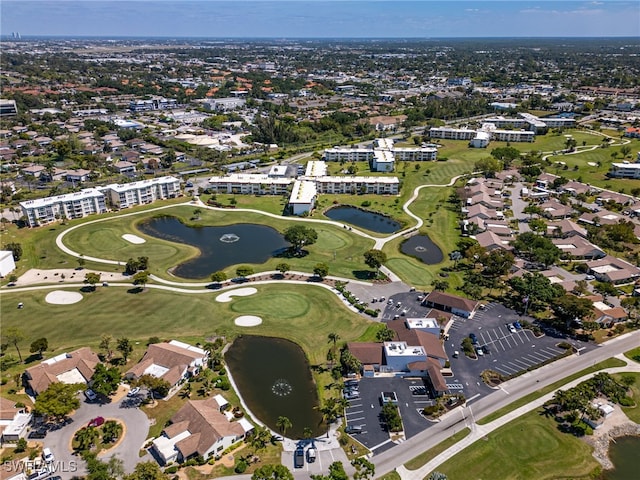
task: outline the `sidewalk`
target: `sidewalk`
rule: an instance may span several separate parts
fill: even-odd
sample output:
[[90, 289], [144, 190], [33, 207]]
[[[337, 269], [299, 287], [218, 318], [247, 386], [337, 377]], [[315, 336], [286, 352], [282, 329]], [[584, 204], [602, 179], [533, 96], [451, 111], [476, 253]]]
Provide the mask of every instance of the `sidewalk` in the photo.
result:
[[[454, 445], [432, 459], [420, 468], [416, 470], [408, 470], [403, 464], [395, 469], [403, 480], [422, 480], [431, 472], [450, 459], [458, 453], [495, 430], [525, 414], [543, 405], [544, 403], [553, 398], [556, 390], [510, 412], [503, 416], [485, 425], [479, 425], [475, 422], [468, 425], [471, 429], [471, 433]], [[640, 364], [630, 361], [621, 354], [615, 357], [627, 362], [627, 366], [611, 368], [592, 373], [570, 382], [562, 386], [562, 391], [571, 388], [601, 372], [613, 373], [632, 372], [640, 372]], [[458, 409], [448, 413], [447, 415], [457, 414]], [[471, 408], [464, 405], [461, 410], [468, 408], [471, 414]]]

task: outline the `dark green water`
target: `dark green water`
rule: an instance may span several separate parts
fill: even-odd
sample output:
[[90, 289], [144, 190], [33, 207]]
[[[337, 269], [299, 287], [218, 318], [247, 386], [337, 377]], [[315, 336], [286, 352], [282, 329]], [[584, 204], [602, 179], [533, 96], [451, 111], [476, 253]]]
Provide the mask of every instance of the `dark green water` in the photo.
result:
[[285, 433], [288, 438], [301, 438], [304, 427], [310, 427], [315, 437], [326, 432], [326, 426], [322, 422], [322, 417], [317, 408], [319, 402], [316, 389], [307, 360], [302, 349], [296, 344], [285, 339], [248, 335], [244, 335], [236, 339], [224, 356], [242, 398], [255, 416], [274, 431], [279, 432], [276, 423], [279, 416], [284, 416], [290, 419], [293, 427]]
[[175, 267], [172, 273], [177, 276], [189, 279], [203, 279], [215, 272], [233, 265], [245, 263], [258, 264], [262, 263], [284, 251], [289, 245], [278, 231], [268, 226], [253, 224], [237, 224], [215, 227], [210, 226], [202, 227], [194, 227], [186, 226], [174, 217], [155, 217], [144, 222], [138, 226], [139, 230], [153, 237], [194, 246], [200, 250], [200, 256]]
[[615, 443], [611, 442], [609, 448], [609, 457], [615, 466], [615, 470], [607, 471], [603, 477], [606, 480], [636, 480], [640, 478], [640, 436], [626, 436], [615, 439]]

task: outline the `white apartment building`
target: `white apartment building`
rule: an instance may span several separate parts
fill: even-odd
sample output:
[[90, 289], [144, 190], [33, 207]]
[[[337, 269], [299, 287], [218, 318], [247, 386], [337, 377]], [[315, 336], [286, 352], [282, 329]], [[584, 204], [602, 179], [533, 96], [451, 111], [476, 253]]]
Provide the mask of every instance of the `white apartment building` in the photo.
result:
[[[324, 160], [329, 161], [343, 161], [347, 162], [368, 161], [372, 163], [372, 170], [377, 171], [393, 171], [393, 165], [389, 169], [389, 157], [393, 162], [402, 161], [431, 161], [436, 160], [437, 154], [437, 148], [433, 147], [395, 147], [392, 138], [379, 138], [374, 140], [372, 147], [365, 148], [339, 147], [333, 147], [324, 151]], [[390, 152], [391, 156], [384, 154], [384, 157], [377, 152]]]
[[640, 179], [640, 163], [612, 163], [608, 176], [617, 178], [621, 178]]
[[26, 201], [19, 204], [30, 228], [47, 224], [63, 218], [72, 219], [82, 218], [91, 214], [106, 212], [105, 195], [99, 190], [95, 188], [88, 188], [78, 192]]
[[152, 97], [151, 99], [137, 100], [132, 100], [129, 104], [129, 108], [132, 112], [136, 112], [157, 110], [161, 110], [177, 108], [177, 99], [169, 99], [162, 97]]
[[491, 132], [491, 136], [493, 140], [499, 141], [512, 142], [533, 142], [535, 139], [535, 134], [533, 131], [519, 130], [502, 130], [496, 129]]
[[449, 127], [431, 127], [429, 133], [431, 138], [437, 138], [457, 140], [472, 140], [476, 135], [476, 131], [471, 129], [460, 129]]
[[315, 180], [318, 192], [322, 194], [355, 194], [359, 193], [368, 194], [385, 194], [394, 195], [399, 193], [399, 179], [395, 177], [354, 176], [325, 176], [323, 177], [317, 177]]
[[371, 163], [371, 170], [375, 172], [393, 172], [395, 164], [395, 159], [391, 151], [387, 150], [374, 150], [374, 154]]
[[327, 161], [343, 161], [348, 162], [369, 161], [373, 156], [373, 149], [369, 148], [334, 147], [333, 148], [325, 149], [324, 154], [324, 159]]
[[309, 161], [306, 166], [305, 175], [307, 177], [319, 177], [327, 175], [327, 167], [326, 162], [322, 161]]
[[223, 176], [214, 176], [209, 179], [209, 188], [212, 193], [222, 193], [226, 194], [279, 195], [286, 193], [289, 187], [293, 182], [293, 179], [284, 177], [273, 177], [267, 174], [230, 174]]
[[135, 205], [148, 204], [160, 199], [174, 198], [180, 196], [180, 180], [174, 177], [166, 176], [124, 184], [111, 184], [100, 188], [105, 194], [113, 207], [121, 209], [130, 207]]
[[295, 180], [289, 201], [289, 205], [293, 214], [296, 215], [300, 215], [304, 213], [309, 212], [314, 208], [317, 194], [316, 182], [305, 180]]

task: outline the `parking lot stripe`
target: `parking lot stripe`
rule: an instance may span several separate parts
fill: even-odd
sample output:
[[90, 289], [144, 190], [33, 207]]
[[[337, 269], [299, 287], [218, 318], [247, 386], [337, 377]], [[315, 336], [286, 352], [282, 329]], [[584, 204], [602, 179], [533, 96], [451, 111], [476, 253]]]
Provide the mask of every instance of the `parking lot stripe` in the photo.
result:
[[511, 370], [507, 370], [504, 366], [500, 366], [496, 367], [496, 370], [506, 373], [508, 375], [509, 375], [516, 372]]
[[369, 450], [373, 451], [393, 441], [390, 438], [385, 441], [379, 444], [369, 448], [371, 449]]
[[363, 413], [363, 410], [356, 410], [358, 411], [353, 411], [347, 412], [347, 415], [351, 415], [356, 414]]
[[364, 417], [357, 417], [355, 418], [351, 418], [350, 417], [349, 422], [352, 422], [360, 420], [364, 420], [366, 418]]

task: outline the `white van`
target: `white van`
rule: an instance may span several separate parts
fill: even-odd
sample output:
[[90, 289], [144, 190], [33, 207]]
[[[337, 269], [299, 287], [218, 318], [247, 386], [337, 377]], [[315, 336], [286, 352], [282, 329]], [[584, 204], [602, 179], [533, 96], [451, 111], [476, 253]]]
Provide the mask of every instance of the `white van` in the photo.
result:
[[317, 453], [315, 447], [311, 446], [313, 447], [308, 448], [307, 452], [307, 460], [310, 464], [311, 463], [315, 462]]

